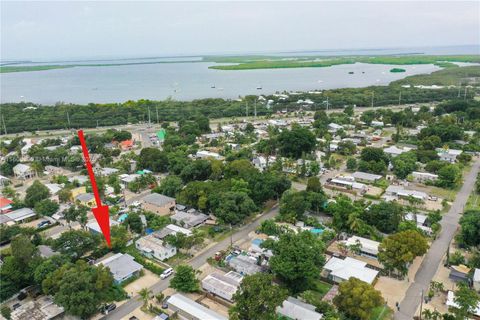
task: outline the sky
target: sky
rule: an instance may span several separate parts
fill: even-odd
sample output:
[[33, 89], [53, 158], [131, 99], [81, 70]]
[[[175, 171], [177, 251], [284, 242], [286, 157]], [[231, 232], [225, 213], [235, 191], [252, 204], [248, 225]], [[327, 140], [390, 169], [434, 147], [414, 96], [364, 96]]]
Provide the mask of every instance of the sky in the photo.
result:
[[443, 1], [439, 2], [425, 1], [362, 1], [300, 2], [296, 1], [266, 2], [243, 1], [239, 2], [218, 1], [214, 2], [149, 2], [131, 1], [113, 2], [38, 1], [30, 2], [1, 0], [1, 60], [33, 60], [160, 56], [314, 50], [465, 45], [480, 45], [480, 1]]

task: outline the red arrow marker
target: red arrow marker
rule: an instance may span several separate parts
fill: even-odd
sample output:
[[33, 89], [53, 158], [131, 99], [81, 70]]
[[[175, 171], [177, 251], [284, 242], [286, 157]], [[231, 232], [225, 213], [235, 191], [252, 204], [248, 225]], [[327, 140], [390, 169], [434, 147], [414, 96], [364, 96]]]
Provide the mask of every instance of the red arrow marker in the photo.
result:
[[94, 215], [106, 240], [109, 247], [111, 247], [110, 230], [109, 211], [109, 207], [105, 205], [102, 205], [95, 178], [90, 159], [83, 132], [83, 130], [79, 130], [78, 135], [81, 145], [87, 169], [90, 179], [97, 207], [92, 209]]

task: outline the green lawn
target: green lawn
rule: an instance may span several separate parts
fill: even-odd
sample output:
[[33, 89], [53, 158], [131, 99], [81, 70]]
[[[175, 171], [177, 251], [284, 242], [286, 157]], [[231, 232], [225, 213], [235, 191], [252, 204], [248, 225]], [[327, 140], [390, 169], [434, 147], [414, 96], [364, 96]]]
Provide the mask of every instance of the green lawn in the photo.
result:
[[469, 197], [467, 203], [465, 207], [465, 210], [478, 209], [480, 208], [480, 194], [475, 193], [477, 192], [472, 192]]
[[393, 317], [393, 313], [391, 309], [387, 306], [383, 306], [374, 309], [370, 318], [370, 320], [383, 320], [392, 319]]

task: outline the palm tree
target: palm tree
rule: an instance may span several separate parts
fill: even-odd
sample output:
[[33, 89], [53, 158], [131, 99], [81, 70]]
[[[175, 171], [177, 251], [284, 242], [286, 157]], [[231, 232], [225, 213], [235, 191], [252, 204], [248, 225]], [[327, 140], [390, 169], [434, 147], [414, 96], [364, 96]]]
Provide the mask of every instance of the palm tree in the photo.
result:
[[141, 298], [140, 300], [143, 300], [143, 307], [146, 307], [151, 296], [152, 292], [149, 288], [143, 288], [138, 292]]

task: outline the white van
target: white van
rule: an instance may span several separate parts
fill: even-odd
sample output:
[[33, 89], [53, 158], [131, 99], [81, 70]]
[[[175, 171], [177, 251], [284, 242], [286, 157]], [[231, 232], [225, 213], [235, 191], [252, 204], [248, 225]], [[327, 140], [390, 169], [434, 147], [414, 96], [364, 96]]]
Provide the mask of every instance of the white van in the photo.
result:
[[171, 275], [172, 273], [173, 275], [174, 270], [171, 268], [169, 268], [165, 270], [160, 276], [161, 279], [165, 279]]

